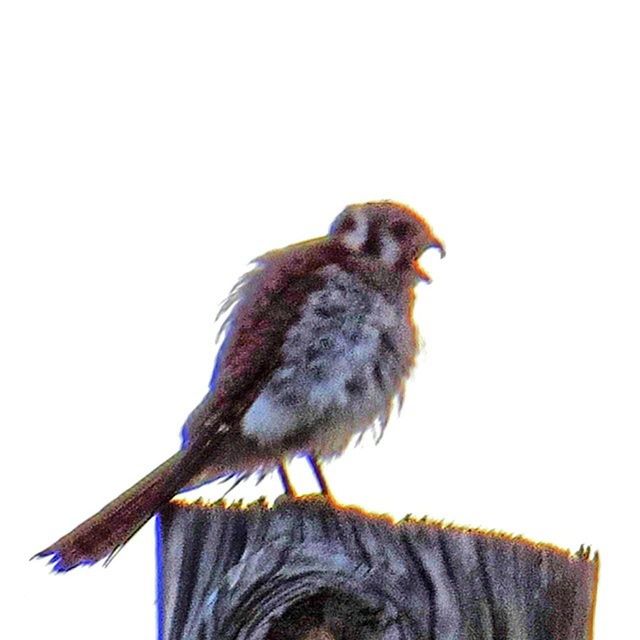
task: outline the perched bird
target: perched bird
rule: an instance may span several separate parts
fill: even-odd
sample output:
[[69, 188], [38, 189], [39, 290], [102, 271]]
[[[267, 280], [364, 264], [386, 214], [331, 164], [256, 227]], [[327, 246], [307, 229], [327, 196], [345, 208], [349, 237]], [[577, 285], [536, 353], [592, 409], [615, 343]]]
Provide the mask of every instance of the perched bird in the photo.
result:
[[233, 474], [242, 477], [256, 471], [265, 472], [278, 469], [287, 492], [293, 493], [283, 462], [295, 455], [307, 455], [324, 494], [330, 494], [318, 461], [342, 453], [355, 435], [379, 422], [384, 428], [394, 399], [400, 397], [417, 352], [417, 334], [412, 319], [415, 284], [431, 280], [416, 260], [428, 248], [437, 248], [444, 257], [444, 247], [424, 220], [408, 207], [390, 200], [350, 205], [334, 220], [328, 235], [270, 252], [254, 260], [255, 267], [240, 279], [221, 309], [228, 314], [222, 328], [225, 336], [216, 360], [209, 392], [185, 421], [182, 449], [86, 521], [36, 555], [50, 556], [56, 570], [64, 571], [81, 564], [91, 564], [114, 553], [166, 502], [182, 490]]

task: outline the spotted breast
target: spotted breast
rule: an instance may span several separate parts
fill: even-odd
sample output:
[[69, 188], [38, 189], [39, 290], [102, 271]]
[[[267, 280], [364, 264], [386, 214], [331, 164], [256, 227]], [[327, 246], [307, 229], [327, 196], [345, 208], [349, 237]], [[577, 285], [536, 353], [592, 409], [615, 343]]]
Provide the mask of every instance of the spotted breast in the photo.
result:
[[301, 311], [300, 318], [286, 333], [282, 351], [283, 361], [243, 417], [242, 428], [244, 434], [257, 440], [264, 447], [288, 441], [294, 450], [298, 441], [304, 444], [304, 449], [324, 457], [340, 454], [354, 435], [378, 422], [385, 426], [394, 398], [402, 393], [404, 382], [414, 362], [417, 343], [416, 331], [411, 319], [412, 297], [403, 289], [391, 291], [378, 287], [362, 278], [357, 272], [332, 263], [319, 271], [326, 285], [309, 295]]

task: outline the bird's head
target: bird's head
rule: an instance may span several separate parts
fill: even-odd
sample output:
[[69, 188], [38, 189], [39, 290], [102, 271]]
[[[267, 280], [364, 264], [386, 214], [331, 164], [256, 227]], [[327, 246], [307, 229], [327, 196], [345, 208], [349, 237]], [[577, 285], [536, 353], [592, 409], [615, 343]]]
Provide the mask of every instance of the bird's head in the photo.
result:
[[443, 244], [433, 233], [427, 222], [408, 206], [392, 201], [378, 201], [348, 206], [333, 222], [329, 235], [350, 251], [365, 258], [382, 261], [389, 269], [402, 274], [413, 272], [423, 281], [430, 282], [430, 276], [418, 265], [418, 259], [423, 252], [430, 248], [437, 248], [442, 258], [446, 254]]

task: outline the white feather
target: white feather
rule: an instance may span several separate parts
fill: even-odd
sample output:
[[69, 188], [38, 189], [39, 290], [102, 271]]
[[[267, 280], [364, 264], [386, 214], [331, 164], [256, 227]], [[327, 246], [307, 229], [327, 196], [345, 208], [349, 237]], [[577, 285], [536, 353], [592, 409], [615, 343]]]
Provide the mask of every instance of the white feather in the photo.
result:
[[344, 234], [342, 238], [344, 244], [353, 250], [358, 250], [362, 248], [366, 241], [368, 233], [368, 220], [363, 216], [354, 215], [356, 222], [356, 228], [348, 233]]

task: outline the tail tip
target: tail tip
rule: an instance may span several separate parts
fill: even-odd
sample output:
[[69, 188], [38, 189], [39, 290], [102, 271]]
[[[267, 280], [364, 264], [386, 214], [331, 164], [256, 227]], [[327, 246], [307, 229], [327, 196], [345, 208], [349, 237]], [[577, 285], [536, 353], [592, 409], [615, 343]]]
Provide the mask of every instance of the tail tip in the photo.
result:
[[53, 548], [47, 548], [33, 555], [29, 560], [40, 559], [45, 559], [51, 568], [51, 573], [65, 573], [79, 566], [86, 565], [92, 565], [96, 562], [90, 559], [69, 557], [61, 550]]

